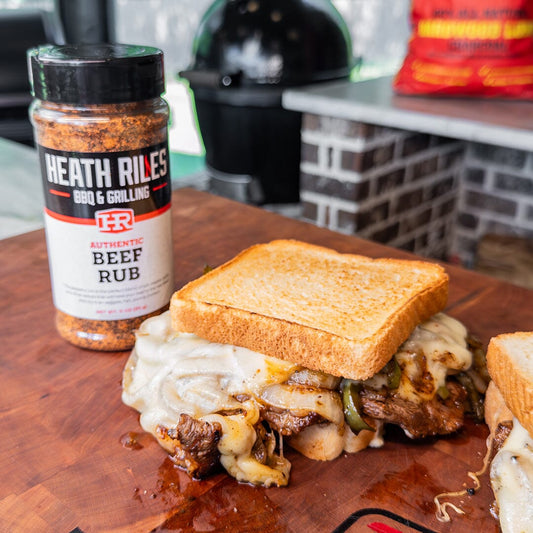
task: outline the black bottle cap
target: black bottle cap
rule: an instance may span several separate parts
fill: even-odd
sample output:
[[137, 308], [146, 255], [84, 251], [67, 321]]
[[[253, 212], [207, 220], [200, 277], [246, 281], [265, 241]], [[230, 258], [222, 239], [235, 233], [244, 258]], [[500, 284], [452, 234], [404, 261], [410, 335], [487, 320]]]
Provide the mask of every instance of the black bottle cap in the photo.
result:
[[79, 104], [103, 104], [135, 102], [159, 97], [164, 91], [164, 79], [163, 54], [161, 50], [151, 47], [109, 43], [54, 46], [44, 45], [28, 50], [28, 63], [32, 94], [39, 99], [58, 103]]

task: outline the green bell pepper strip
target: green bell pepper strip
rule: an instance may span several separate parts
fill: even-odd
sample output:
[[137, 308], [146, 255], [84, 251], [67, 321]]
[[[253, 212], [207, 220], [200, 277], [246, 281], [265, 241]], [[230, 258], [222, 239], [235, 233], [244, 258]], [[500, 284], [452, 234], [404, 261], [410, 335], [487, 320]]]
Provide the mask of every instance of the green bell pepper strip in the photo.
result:
[[345, 419], [352, 431], [357, 434], [362, 430], [367, 430], [374, 431], [376, 430], [365, 422], [360, 413], [361, 407], [361, 400], [359, 395], [360, 385], [352, 381], [346, 380], [343, 386], [342, 393], [343, 407]]

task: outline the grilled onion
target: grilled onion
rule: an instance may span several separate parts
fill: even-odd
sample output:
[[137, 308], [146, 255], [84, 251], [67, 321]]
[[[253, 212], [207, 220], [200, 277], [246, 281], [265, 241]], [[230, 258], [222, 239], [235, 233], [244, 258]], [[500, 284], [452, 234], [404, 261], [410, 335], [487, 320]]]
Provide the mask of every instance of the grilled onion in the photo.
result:
[[340, 384], [341, 378], [319, 371], [304, 368], [294, 372], [288, 380], [288, 384], [295, 384], [304, 385], [332, 390], [336, 390]]
[[[339, 425], [343, 420], [343, 411], [342, 402], [338, 393], [333, 391], [317, 388], [286, 384], [274, 384], [264, 389], [261, 393], [260, 397], [262, 401], [276, 408], [289, 410], [300, 417], [310, 412], [314, 412], [326, 419]], [[297, 410], [294, 406], [298, 406]]]

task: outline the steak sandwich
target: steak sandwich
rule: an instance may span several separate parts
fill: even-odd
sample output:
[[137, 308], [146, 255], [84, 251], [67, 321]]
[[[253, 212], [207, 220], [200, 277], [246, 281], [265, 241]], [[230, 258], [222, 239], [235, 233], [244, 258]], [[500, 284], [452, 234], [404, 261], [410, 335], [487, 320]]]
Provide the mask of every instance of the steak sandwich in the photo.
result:
[[492, 380], [487, 390], [485, 418], [490, 429], [496, 453], [491, 463], [490, 476], [491, 483], [496, 499], [496, 510], [503, 533], [533, 532], [533, 332], [518, 332], [500, 335], [491, 339], [487, 353], [487, 364]]
[[290, 240], [280, 240], [250, 247], [231, 260], [188, 284], [173, 295], [168, 312], [145, 321], [138, 331], [136, 344], [123, 373], [123, 401], [139, 411], [141, 427], [153, 434], [177, 464], [196, 477], [204, 477], [221, 466], [236, 479], [260, 485], [287, 485], [291, 466], [284, 454], [284, 442], [313, 460], [332, 460], [345, 451], [350, 453], [382, 445], [385, 425], [399, 425], [411, 439], [453, 433], [462, 427], [466, 411], [479, 411], [484, 390], [484, 354], [460, 322], [442, 313], [447, 301], [448, 277], [441, 266], [429, 262], [389, 259], [373, 259]]

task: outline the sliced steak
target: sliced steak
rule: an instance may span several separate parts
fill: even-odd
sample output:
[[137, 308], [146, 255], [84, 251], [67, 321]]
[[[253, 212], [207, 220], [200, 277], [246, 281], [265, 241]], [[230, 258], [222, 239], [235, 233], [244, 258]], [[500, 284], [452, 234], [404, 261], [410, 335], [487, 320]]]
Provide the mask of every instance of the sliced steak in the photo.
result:
[[220, 424], [198, 420], [186, 414], [181, 414], [177, 426], [173, 428], [165, 428], [161, 426], [158, 429], [158, 437], [165, 442], [166, 448], [175, 450], [171, 455], [175, 463], [186, 470], [192, 477], [203, 478], [219, 467], [220, 454], [217, 446], [222, 434]]
[[363, 414], [382, 421], [398, 425], [412, 438], [421, 438], [452, 433], [460, 429], [463, 425], [467, 393], [464, 387], [454, 382], [450, 382], [446, 384], [450, 394], [447, 399], [443, 400], [436, 396], [431, 400], [419, 403], [402, 398], [396, 392], [391, 392], [384, 388], [377, 390], [363, 387], [360, 392]]
[[261, 418], [268, 423], [273, 430], [284, 436], [291, 436], [295, 435], [310, 425], [315, 424], [323, 420], [321, 416], [315, 412], [310, 412], [303, 416], [299, 416], [286, 409], [280, 409], [270, 406], [266, 406], [261, 412]]
[[494, 453], [497, 453], [501, 448], [511, 432], [513, 428], [513, 421], [505, 421], [499, 423], [495, 431], [494, 438], [494, 442], [493, 447]]

